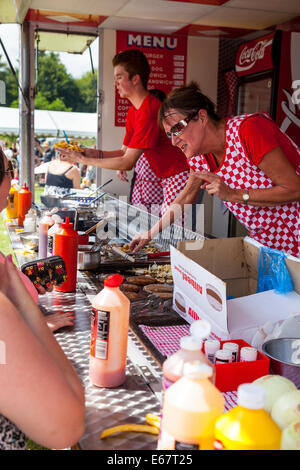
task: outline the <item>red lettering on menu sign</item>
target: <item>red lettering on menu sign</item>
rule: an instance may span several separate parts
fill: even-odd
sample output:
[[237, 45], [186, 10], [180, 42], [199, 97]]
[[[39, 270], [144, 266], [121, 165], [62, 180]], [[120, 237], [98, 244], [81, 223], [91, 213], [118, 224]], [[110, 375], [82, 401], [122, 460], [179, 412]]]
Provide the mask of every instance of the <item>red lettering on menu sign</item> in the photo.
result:
[[177, 266], [175, 266], [175, 268], [181, 275], [182, 276], [182, 280], [186, 282], [190, 285], [198, 292], [201, 294], [202, 294], [203, 289], [201, 285], [197, 283], [194, 279], [183, 271]]
[[[135, 32], [121, 31], [117, 31], [116, 36], [116, 53], [129, 49], [140, 49], [146, 56], [150, 66], [151, 72], [148, 83], [148, 89], [158, 88], [167, 94], [173, 89], [185, 84], [186, 78], [187, 36], [181, 36]], [[125, 126], [126, 118], [128, 109], [131, 105], [127, 99], [122, 99], [116, 89], [115, 100], [115, 126]]]

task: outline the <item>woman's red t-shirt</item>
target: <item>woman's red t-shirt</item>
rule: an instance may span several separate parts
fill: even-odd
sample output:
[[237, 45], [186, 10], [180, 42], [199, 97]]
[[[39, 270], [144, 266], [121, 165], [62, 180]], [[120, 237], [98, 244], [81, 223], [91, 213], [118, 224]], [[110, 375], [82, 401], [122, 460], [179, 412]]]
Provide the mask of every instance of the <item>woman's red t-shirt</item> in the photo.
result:
[[172, 145], [170, 140], [165, 133], [160, 127], [158, 123], [158, 111], [162, 102], [154, 96], [149, 93], [138, 110], [133, 105], [129, 108], [126, 121], [126, 131], [123, 144], [129, 148], [144, 149], [144, 154], [156, 176], [163, 178], [169, 177], [184, 171], [189, 171], [189, 167], [184, 153], [178, 148]]
[[[297, 169], [300, 164], [300, 156], [288, 137], [281, 131], [275, 122], [263, 116], [254, 115], [248, 118], [240, 125], [240, 137], [247, 156], [254, 164], [259, 165], [265, 155], [276, 147], [280, 146], [284, 154], [294, 168]], [[205, 157], [210, 167], [211, 171], [216, 171], [218, 167], [212, 154], [207, 154]]]

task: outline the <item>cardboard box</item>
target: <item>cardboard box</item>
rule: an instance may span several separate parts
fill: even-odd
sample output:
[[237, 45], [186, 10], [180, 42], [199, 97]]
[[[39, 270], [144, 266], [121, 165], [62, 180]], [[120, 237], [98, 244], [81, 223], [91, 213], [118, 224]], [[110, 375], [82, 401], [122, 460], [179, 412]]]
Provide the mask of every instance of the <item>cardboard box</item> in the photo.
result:
[[[184, 241], [178, 243], [177, 249], [171, 246], [171, 262], [174, 287], [173, 308], [184, 318], [191, 323], [196, 319], [205, 318], [211, 323], [213, 333], [222, 340], [240, 338], [250, 343], [258, 327], [263, 325], [268, 321], [275, 323], [286, 318], [291, 315], [300, 314], [300, 260], [293, 257], [287, 257], [286, 263], [294, 284], [294, 291], [284, 295], [276, 293], [272, 290], [256, 294], [258, 268], [259, 244], [248, 237], [244, 238], [237, 238]], [[235, 297], [228, 301], [228, 296]]]

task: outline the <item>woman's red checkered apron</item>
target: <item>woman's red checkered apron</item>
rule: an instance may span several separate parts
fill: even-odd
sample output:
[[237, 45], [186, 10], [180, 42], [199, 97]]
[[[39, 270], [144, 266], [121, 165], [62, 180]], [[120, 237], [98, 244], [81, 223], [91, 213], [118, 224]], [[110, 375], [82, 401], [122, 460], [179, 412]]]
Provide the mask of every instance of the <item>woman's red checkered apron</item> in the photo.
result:
[[[261, 207], [244, 204], [228, 202], [223, 202], [242, 224], [246, 227], [249, 232], [249, 236], [253, 238], [262, 244], [271, 248], [281, 250], [289, 254], [300, 257], [300, 202], [294, 202], [276, 206], [267, 206]], [[272, 180], [261, 170], [247, 158], [239, 136], [239, 130], [241, 123], [250, 115], [244, 115], [231, 118], [227, 120], [225, 133], [226, 147], [224, 160], [222, 165], [216, 173], [221, 176], [224, 181], [230, 188], [237, 189], [250, 189], [269, 188], [273, 186]], [[211, 171], [204, 155], [199, 155], [188, 160], [189, 166], [195, 171]], [[300, 149], [293, 143], [300, 157]], [[300, 176], [300, 163], [296, 171]]]
[[[150, 212], [157, 215], [163, 215], [179, 193], [182, 191], [189, 177], [189, 171], [185, 171], [166, 178], [161, 178], [157, 177], [151, 168], [148, 161], [144, 155], [142, 154], [135, 166], [136, 176], [131, 199], [133, 205], [141, 207], [143, 206]], [[159, 205], [159, 210], [156, 209]], [[157, 207], [153, 207], [155, 204]]]

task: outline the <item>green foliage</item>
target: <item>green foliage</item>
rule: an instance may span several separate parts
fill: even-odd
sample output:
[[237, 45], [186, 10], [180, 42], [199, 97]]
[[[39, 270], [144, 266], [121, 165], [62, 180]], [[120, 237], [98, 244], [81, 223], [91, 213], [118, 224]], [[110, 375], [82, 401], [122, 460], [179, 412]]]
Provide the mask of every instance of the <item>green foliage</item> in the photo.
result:
[[[36, 109], [52, 110], [59, 111], [96, 112], [96, 88], [97, 76], [95, 72], [95, 79], [92, 72], [87, 72], [79, 79], [73, 78], [67, 71], [64, 65], [60, 62], [60, 58], [58, 54], [53, 52], [48, 53], [44, 52], [39, 52], [38, 69], [38, 78], [36, 86], [37, 92], [35, 98], [35, 105]], [[5, 60], [0, 55], [0, 80], [3, 80], [6, 86], [6, 106], [17, 108], [19, 105], [18, 92], [18, 86], [14, 77], [9, 67], [5, 64]]]
[[92, 72], [86, 72], [81, 78], [76, 80], [76, 82], [80, 92], [80, 99], [76, 101], [74, 111], [83, 112], [96, 112], [96, 106], [97, 102], [96, 98], [97, 86], [96, 88], [97, 80], [97, 74], [95, 71], [95, 78]]
[[[5, 106], [10, 107], [12, 102], [18, 97], [18, 86], [15, 78], [8, 65], [6, 65], [5, 60], [7, 60], [0, 55], [0, 80], [1, 80], [5, 83], [6, 93], [6, 101]], [[16, 70], [16, 73], [18, 77], [18, 70]]]

